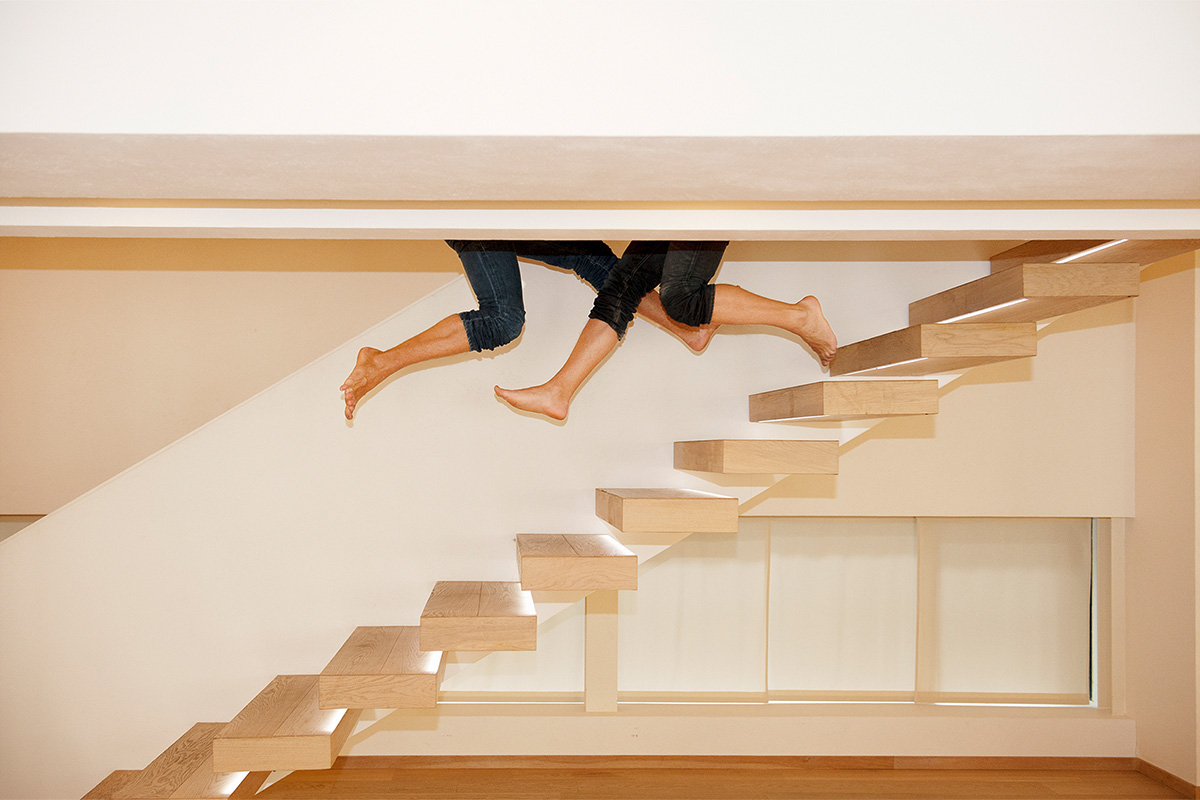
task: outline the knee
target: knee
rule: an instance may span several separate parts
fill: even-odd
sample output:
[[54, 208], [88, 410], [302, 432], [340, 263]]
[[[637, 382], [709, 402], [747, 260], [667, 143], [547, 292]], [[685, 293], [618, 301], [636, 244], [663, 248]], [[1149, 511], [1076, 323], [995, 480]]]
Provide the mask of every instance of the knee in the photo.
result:
[[481, 315], [481, 324], [479, 334], [479, 345], [481, 350], [491, 350], [507, 344], [515, 340], [522, 332], [525, 319], [525, 313], [523, 308], [503, 308], [487, 311]]
[[523, 308], [506, 310], [498, 315], [497, 326], [498, 336], [502, 344], [507, 344], [515, 340], [522, 332], [525, 319], [525, 312]]
[[707, 308], [706, 297], [707, 285], [702, 283], [688, 282], [664, 283], [660, 288], [661, 301], [665, 311], [672, 319], [684, 325], [695, 327], [707, 323], [711, 312], [706, 313]]

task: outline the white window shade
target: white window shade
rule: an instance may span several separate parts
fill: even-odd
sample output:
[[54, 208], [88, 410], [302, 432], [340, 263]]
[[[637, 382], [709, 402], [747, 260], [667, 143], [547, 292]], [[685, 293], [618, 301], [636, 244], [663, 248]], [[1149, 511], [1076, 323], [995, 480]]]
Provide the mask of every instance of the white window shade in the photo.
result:
[[637, 592], [621, 592], [619, 609], [619, 685], [621, 698], [633, 700], [688, 694], [700, 699], [744, 699], [752, 693], [765, 700], [767, 520], [742, 520], [738, 534], [695, 534], [674, 547], [660, 560], [643, 565]]
[[914, 519], [803, 518], [771, 521], [770, 621], [769, 680], [772, 699], [912, 699], [916, 653], [917, 580], [916, 527]]
[[1091, 659], [1091, 521], [1086, 519], [937, 519], [919, 521], [920, 594], [917, 699], [927, 701], [1088, 703]]

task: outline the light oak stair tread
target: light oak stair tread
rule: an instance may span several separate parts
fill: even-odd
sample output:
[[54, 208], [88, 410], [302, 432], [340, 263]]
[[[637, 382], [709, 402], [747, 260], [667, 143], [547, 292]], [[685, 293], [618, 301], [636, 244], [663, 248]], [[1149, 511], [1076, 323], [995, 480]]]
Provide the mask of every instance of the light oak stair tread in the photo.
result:
[[429, 708], [436, 706], [438, 689], [444, 666], [443, 654], [439, 651], [421, 651], [419, 644], [419, 626], [385, 626], [381, 627], [359, 627], [350, 636], [319, 676], [319, 705], [321, 709], [356, 708]]
[[528, 590], [561, 591], [633, 590], [637, 588], [638, 568], [636, 555], [609, 535], [521, 534], [516, 536], [523, 588]]
[[999, 272], [1024, 263], [1051, 263], [1055, 261], [1103, 244], [1110, 240], [1037, 240], [1026, 242], [992, 256], [990, 263], [992, 272]]
[[830, 440], [767, 440], [721, 439], [678, 442], [674, 443], [674, 465], [675, 469], [726, 474], [838, 474], [839, 441]]
[[136, 770], [122, 770], [111, 773], [84, 796], [80, 800], [113, 800], [116, 792], [125, 788], [138, 778], [140, 772]]
[[281, 675], [272, 680], [234, 719], [219, 732], [213, 742], [214, 766], [218, 771], [325, 769], [330, 767], [361, 714], [361, 709], [320, 709], [319, 704], [319, 677], [315, 675]]
[[755, 422], [780, 421], [802, 419], [827, 420], [848, 420], [895, 416], [936, 414], [938, 410], [938, 382], [930, 379], [894, 380], [857, 380], [823, 381], [754, 394], [749, 397], [749, 420]]
[[516, 582], [442, 581], [436, 584], [421, 615], [420, 646], [422, 650], [536, 650], [536, 612], [531, 595]]
[[119, 770], [111, 773], [85, 795], [80, 800], [113, 800], [117, 797], [117, 793], [124, 790], [137, 780], [141, 773], [137, 770]]
[[954, 321], [967, 315], [974, 321], [1001, 322], [1033, 322], [1134, 296], [1139, 292], [1140, 266], [1134, 263], [1030, 263], [1019, 265], [914, 302], [909, 305], [909, 325]]
[[596, 490], [596, 510], [599, 517], [623, 532], [656, 533], [735, 533], [738, 526], [738, 498], [691, 490], [676, 489], [604, 488]]
[[[210, 800], [216, 798], [228, 798], [237, 787], [255, 781], [260, 785], [268, 775], [264, 773], [245, 776], [239, 771], [216, 770], [214, 764], [214, 740], [224, 723], [201, 723], [195, 725], [145, 768], [130, 779], [125, 775], [119, 786], [113, 786], [110, 797], [114, 800]], [[105, 796], [89, 794], [88, 798]]]
[[958, 370], [1001, 361], [1034, 356], [1037, 348], [1035, 323], [979, 323], [965, 322], [951, 325], [926, 324], [913, 326], [866, 340], [846, 345], [839, 350], [831, 367], [831, 375], [842, 375], [869, 371], [873, 375], [919, 375]]
[[669, 500], [692, 501], [723, 500], [732, 499], [727, 497], [713, 493], [695, 490], [672, 488], [604, 488], [596, 490], [624, 500]]
[[474, 617], [479, 615], [482, 581], [439, 581], [435, 585], [422, 613], [422, 619], [436, 617]]
[[[1200, 249], [1200, 239], [1158, 239], [1154, 240], [1127, 240], [1068, 262], [1077, 263], [1131, 262], [1144, 266], [1178, 255]], [[1108, 244], [1111, 240], [1036, 240], [1022, 244], [991, 257], [991, 272], [998, 272], [1025, 263], [1047, 263], [1074, 256], [1097, 246]]]

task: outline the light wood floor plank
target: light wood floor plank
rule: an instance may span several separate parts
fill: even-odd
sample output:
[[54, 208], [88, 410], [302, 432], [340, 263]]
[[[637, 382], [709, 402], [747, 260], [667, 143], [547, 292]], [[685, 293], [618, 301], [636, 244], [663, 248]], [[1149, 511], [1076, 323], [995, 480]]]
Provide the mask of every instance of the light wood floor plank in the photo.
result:
[[1179, 798], [1178, 794], [1134, 771], [892, 770], [759, 769], [730, 767], [709, 769], [683, 768], [510, 769], [344, 769], [321, 775], [314, 773], [293, 773], [260, 794], [264, 800], [366, 800], [407, 800], [416, 798], [522, 800], [685, 800], [724, 800], [813, 798], [860, 800], [884, 798], [1032, 800], [1133, 800], [1143, 798]]

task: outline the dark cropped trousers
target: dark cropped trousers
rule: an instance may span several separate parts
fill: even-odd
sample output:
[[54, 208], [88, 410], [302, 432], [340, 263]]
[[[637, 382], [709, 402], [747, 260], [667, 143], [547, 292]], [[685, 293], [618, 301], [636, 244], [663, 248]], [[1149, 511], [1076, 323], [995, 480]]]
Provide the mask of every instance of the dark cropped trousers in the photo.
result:
[[514, 340], [523, 328], [525, 315], [518, 257], [534, 260], [574, 272], [598, 290], [603, 286], [618, 260], [609, 247], [601, 241], [467, 241], [453, 240], [447, 242], [459, 255], [464, 271], [479, 304], [479, 309], [459, 313], [472, 351], [492, 350]]
[[720, 265], [727, 242], [672, 241], [668, 242], [634, 242], [629, 245], [600, 290], [589, 317], [605, 322], [622, 338], [639, 303], [655, 286], [659, 286], [662, 303], [668, 315], [681, 324], [694, 327], [711, 322], [716, 288], [710, 283]]

